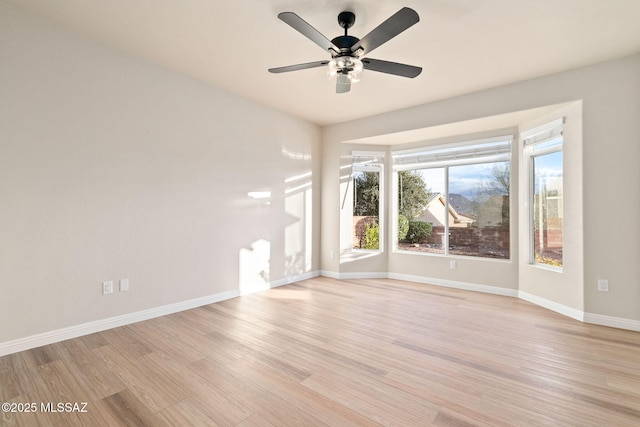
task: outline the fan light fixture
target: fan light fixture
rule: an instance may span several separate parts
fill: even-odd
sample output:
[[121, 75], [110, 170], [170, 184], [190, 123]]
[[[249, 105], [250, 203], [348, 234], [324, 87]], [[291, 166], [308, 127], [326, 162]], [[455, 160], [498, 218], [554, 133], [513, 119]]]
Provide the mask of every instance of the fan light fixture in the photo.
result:
[[[361, 60], [355, 57], [345, 56], [330, 59], [328, 66], [327, 76], [331, 79], [339, 75], [346, 76], [348, 81], [344, 83], [354, 83], [360, 81], [360, 74], [363, 69], [363, 64]], [[341, 83], [346, 79], [342, 78], [338, 78], [337, 82]]]

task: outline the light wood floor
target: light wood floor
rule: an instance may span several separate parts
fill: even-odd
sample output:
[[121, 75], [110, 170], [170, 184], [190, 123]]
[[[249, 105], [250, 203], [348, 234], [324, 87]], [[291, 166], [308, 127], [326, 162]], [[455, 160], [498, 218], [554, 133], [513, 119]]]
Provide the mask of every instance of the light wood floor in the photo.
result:
[[[419, 426], [640, 426], [640, 333], [583, 324], [517, 299], [390, 280], [361, 280], [343, 281], [319, 278], [71, 340], [0, 358], [0, 402], [37, 403], [38, 413], [0, 413], [0, 424], [9, 426], [64, 425], [112, 426], [219, 425], [223, 426], [374, 425]], [[86, 413], [41, 413], [40, 403], [87, 402]]]

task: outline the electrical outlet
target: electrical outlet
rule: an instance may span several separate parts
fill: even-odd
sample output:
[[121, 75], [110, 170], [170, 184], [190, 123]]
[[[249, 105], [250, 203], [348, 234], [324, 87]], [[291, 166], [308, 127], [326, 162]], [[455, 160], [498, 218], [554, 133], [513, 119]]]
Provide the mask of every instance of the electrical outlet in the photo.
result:
[[335, 252], [332, 250], [330, 250], [330, 258], [333, 259], [335, 258]]
[[604, 292], [608, 292], [609, 291], [609, 287], [608, 280], [604, 279], [598, 279], [597, 283], [597, 287], [598, 291]]
[[129, 291], [129, 279], [121, 279], [119, 284], [120, 286], [120, 292], [125, 292]]
[[453, 260], [451, 260], [450, 263], [450, 268], [451, 270], [455, 270], [457, 267], [457, 261]]
[[113, 281], [104, 281], [102, 284], [102, 291], [103, 295], [110, 294], [114, 293], [113, 292]]

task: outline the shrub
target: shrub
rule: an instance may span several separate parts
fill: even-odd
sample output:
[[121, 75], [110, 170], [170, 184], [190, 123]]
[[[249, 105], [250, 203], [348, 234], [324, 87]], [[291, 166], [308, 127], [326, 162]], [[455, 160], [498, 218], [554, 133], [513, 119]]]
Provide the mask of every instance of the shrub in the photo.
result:
[[379, 226], [377, 223], [372, 225], [371, 224], [367, 224], [366, 228], [364, 249], [379, 249]]
[[536, 253], [535, 256], [536, 263], [542, 264], [559, 267], [562, 267], [563, 265], [562, 259], [556, 259]]
[[406, 216], [400, 214], [398, 218], [398, 241], [402, 241], [406, 239], [409, 227], [409, 222]]
[[366, 240], [366, 234], [368, 227], [377, 224], [377, 217], [372, 216], [368, 216], [361, 219], [356, 223], [355, 228], [355, 234], [358, 241], [358, 248], [364, 248]]
[[410, 221], [408, 224], [407, 236], [411, 243], [424, 243], [432, 231], [432, 225], [429, 223], [421, 221]]

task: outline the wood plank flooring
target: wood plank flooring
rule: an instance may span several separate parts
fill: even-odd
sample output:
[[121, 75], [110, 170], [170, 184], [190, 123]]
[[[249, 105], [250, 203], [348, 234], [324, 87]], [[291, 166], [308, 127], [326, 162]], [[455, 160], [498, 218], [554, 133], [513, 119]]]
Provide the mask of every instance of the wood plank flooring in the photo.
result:
[[[640, 333], [584, 324], [517, 299], [391, 280], [338, 280], [318, 278], [262, 292], [0, 358], [0, 402], [37, 404], [35, 413], [0, 412], [1, 426], [243, 426], [514, 426], [640, 426]], [[86, 403], [86, 412], [43, 412], [41, 404]]]

